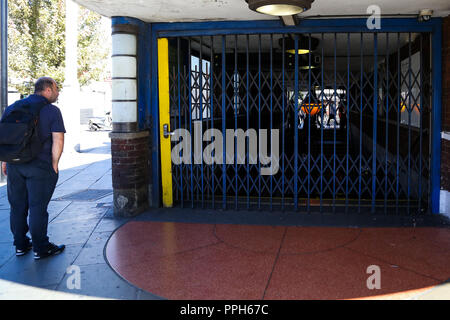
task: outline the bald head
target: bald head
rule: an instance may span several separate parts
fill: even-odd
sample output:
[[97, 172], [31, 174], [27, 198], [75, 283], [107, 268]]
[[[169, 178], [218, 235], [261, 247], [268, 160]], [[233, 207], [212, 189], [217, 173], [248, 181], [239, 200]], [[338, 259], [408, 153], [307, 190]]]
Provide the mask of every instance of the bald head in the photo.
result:
[[49, 77], [41, 77], [36, 81], [35, 86], [35, 94], [43, 96], [51, 103], [52, 103], [56, 102], [59, 95], [59, 91], [55, 80]]

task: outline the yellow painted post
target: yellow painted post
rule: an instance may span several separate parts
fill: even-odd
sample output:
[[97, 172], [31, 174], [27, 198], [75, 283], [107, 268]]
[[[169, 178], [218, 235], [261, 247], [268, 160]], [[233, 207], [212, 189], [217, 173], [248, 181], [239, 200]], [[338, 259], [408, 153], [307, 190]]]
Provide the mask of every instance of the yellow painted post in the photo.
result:
[[170, 109], [169, 86], [169, 66], [168, 43], [167, 38], [160, 38], [158, 41], [158, 57], [159, 101], [160, 131], [160, 143], [161, 165], [162, 193], [163, 207], [173, 207], [172, 175], [171, 144], [170, 135], [164, 138], [164, 125], [168, 125], [168, 131], [170, 131]]

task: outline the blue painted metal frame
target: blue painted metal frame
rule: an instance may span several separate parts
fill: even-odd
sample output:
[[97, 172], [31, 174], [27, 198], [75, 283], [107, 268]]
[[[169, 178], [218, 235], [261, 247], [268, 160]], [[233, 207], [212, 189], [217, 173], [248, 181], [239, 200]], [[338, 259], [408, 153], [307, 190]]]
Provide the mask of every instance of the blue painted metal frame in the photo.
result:
[[298, 145], [298, 117], [299, 87], [299, 76], [298, 72], [299, 68], [298, 53], [299, 44], [298, 43], [299, 39], [298, 35], [295, 35], [295, 41], [294, 39], [295, 47], [295, 77], [295, 90], [294, 123], [295, 132], [294, 143], [294, 204], [295, 210], [298, 210], [298, 196], [299, 192], [298, 187], [298, 154], [299, 150]]
[[[415, 19], [382, 19], [381, 29], [367, 30], [366, 19], [339, 19], [305, 20], [295, 27], [284, 27], [280, 20], [262, 21], [242, 21], [175, 23], [164, 23], [146, 24], [138, 19], [123, 17], [112, 17], [112, 24], [131, 24], [138, 25], [140, 30], [139, 39], [139, 129], [150, 129], [152, 133], [152, 181], [153, 185], [152, 194], [153, 207], [158, 205], [160, 192], [159, 129], [157, 79], [157, 49], [156, 45], [158, 37], [197, 36], [204, 36], [236, 34], [265, 34], [278, 33], [282, 34], [297, 33], [328, 33], [351, 32], [372, 33], [395, 32], [430, 32], [432, 36], [432, 70], [441, 70], [442, 62], [442, 18], [434, 18], [427, 22], [419, 22]], [[440, 141], [441, 131], [442, 77], [440, 72], [433, 72], [432, 144], [431, 165], [431, 213], [439, 213], [441, 158], [441, 145]]]
[[[376, 184], [377, 162], [377, 145], [378, 139], [377, 139], [378, 103], [378, 68], [374, 67], [374, 78], [373, 83], [374, 83], [373, 106], [373, 140], [372, 163], [372, 213], [375, 213], [376, 193]], [[378, 65], [378, 41], [377, 32], [374, 35], [374, 66]]]
[[442, 19], [436, 19], [432, 36], [432, 71], [433, 81], [432, 85], [433, 89], [432, 118], [431, 129], [432, 127], [431, 146], [432, 153], [431, 156], [431, 207], [432, 213], [439, 213], [440, 205], [440, 191], [441, 169], [441, 141], [442, 97]]
[[[222, 99], [221, 103], [222, 109], [222, 119], [226, 118], [226, 53], [225, 55], [226, 49], [226, 37], [222, 35], [222, 49], [221, 53], [222, 57]], [[226, 182], [227, 184], [226, 175], [226, 138], [223, 141], [223, 149], [222, 180], [223, 202], [223, 209], [226, 209], [226, 203], [227, 199], [226, 190]], [[222, 121], [222, 132], [225, 133], [226, 131], [225, 123]]]
[[259, 34], [282, 33], [319, 33], [362, 32], [369, 33], [392, 32], [433, 32], [440, 18], [434, 18], [427, 22], [419, 22], [415, 19], [382, 19], [381, 25], [381, 29], [375, 29], [371, 30], [367, 28], [366, 19], [315, 19], [301, 21], [299, 25], [290, 27], [283, 26], [282, 22], [278, 20], [242, 21], [199, 22], [175, 23], [160, 23], [154, 24], [154, 32], [158, 33], [158, 37], [191, 36], [210, 35]]

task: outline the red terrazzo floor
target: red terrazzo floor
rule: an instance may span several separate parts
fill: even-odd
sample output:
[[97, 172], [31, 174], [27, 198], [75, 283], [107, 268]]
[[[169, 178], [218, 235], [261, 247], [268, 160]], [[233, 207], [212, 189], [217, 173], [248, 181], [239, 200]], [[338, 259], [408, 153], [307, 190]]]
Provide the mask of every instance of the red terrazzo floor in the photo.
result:
[[[397, 299], [412, 298], [450, 279], [450, 228], [350, 228], [260, 226], [146, 222], [129, 222], [113, 234], [106, 247], [106, 257], [111, 267], [126, 280], [140, 288], [167, 299], [213, 300], [218, 299], [348, 299], [372, 298]], [[381, 290], [369, 290], [366, 285], [368, 277], [367, 268], [372, 265], [381, 267]]]

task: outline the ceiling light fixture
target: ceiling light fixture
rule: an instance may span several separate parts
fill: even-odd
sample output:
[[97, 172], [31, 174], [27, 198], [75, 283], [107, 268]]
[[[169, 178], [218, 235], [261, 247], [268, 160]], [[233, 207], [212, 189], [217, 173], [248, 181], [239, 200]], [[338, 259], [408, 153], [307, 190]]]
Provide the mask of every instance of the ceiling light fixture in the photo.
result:
[[246, 0], [250, 9], [257, 12], [270, 15], [277, 16], [285, 16], [298, 14], [310, 9], [311, 5], [314, 0]]
[[[302, 35], [299, 35], [298, 44], [298, 54], [300, 55], [309, 53], [315, 51], [320, 41], [316, 38]], [[295, 53], [295, 40], [294, 40], [290, 37], [285, 37], [284, 40], [284, 47], [286, 52], [294, 55]], [[283, 45], [283, 38], [279, 39], [279, 45], [282, 49]]]
[[281, 20], [284, 26], [295, 26], [297, 25], [299, 20], [298, 19], [297, 15], [288, 15], [284, 16], [280, 16], [280, 20]]

